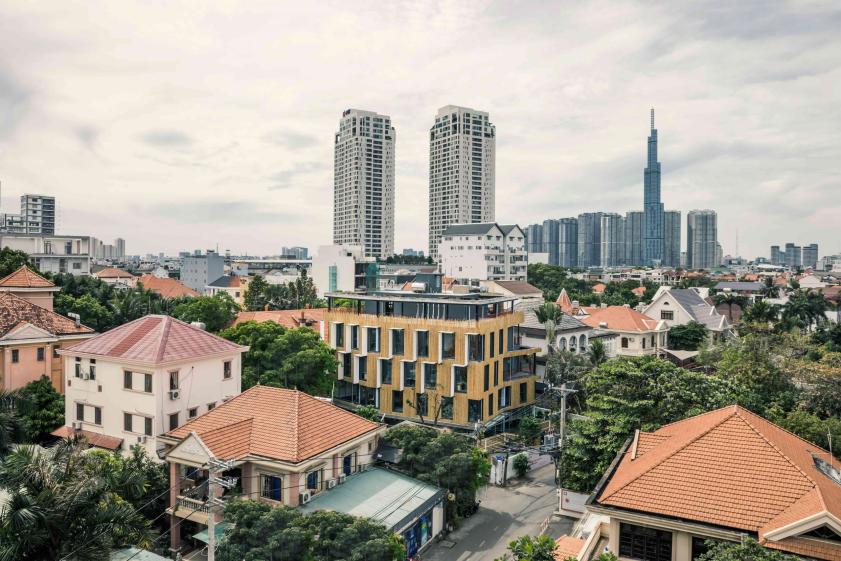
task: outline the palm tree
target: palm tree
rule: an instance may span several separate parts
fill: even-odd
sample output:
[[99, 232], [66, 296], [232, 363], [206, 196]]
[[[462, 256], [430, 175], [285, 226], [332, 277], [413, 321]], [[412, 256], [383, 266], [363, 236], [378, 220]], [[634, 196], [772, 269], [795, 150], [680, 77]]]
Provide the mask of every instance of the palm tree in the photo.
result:
[[733, 307], [737, 305], [741, 308], [744, 308], [747, 299], [744, 296], [738, 295], [732, 292], [723, 292], [715, 295], [714, 300], [716, 305], [724, 304], [728, 306], [728, 319], [731, 324], [733, 323]]
[[760, 294], [765, 298], [777, 298], [779, 293], [778, 292], [778, 287], [774, 285], [774, 280], [770, 277], [766, 277], [764, 287], [760, 290]]
[[26, 404], [24, 399], [18, 391], [12, 391], [0, 390], [0, 459], [4, 456], [11, 450], [14, 443], [21, 442], [25, 436], [24, 426], [21, 418], [19, 414], [21, 410]]
[[779, 306], [770, 304], [767, 301], [759, 300], [749, 307], [742, 317], [742, 321], [746, 323], [752, 323], [766, 325], [776, 322], [779, 317]]
[[534, 310], [536, 317], [544, 326], [546, 334], [546, 338], [548, 353], [551, 354], [555, 351], [555, 341], [557, 325], [561, 323], [563, 316], [563, 311], [556, 304], [549, 302], [544, 302]]
[[789, 300], [783, 308], [782, 318], [787, 326], [796, 326], [803, 332], [811, 330], [812, 326], [816, 324], [820, 324], [826, 321], [825, 313], [828, 307], [827, 303], [822, 294], [815, 292], [808, 292], [798, 291], [789, 297]]
[[60, 559], [66, 557], [81, 561], [106, 558], [110, 549], [132, 544], [149, 545], [151, 541], [149, 522], [119, 494], [117, 478], [110, 474], [98, 456], [86, 454], [84, 445], [77, 439], [67, 439], [48, 449], [32, 445], [21, 445], [6, 456], [0, 468], [0, 485], [10, 496], [0, 515], [0, 560]]
[[596, 368], [607, 360], [607, 356], [603, 342], [599, 339], [591, 340], [588, 350], [588, 356], [591, 363]]

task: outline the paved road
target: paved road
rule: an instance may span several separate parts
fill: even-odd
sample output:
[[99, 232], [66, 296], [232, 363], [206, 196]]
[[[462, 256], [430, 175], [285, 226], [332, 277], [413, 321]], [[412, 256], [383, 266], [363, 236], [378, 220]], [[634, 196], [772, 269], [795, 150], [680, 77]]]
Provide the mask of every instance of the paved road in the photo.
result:
[[[505, 553], [508, 541], [525, 534], [537, 535], [542, 522], [558, 508], [558, 499], [554, 485], [554, 466], [550, 464], [533, 470], [524, 482], [504, 488], [490, 487], [482, 492], [480, 510], [463, 523], [461, 527], [444, 539], [455, 542], [455, 547], [447, 548], [436, 542], [422, 554], [423, 561], [490, 561]], [[568, 533], [574, 521], [555, 517], [551, 523], [547, 533], [553, 537]]]

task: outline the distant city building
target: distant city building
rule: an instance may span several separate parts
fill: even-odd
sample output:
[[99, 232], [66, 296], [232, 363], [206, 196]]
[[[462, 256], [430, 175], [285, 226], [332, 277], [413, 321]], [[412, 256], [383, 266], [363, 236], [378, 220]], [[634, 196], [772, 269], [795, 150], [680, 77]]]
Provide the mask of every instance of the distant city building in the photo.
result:
[[206, 286], [220, 277], [224, 274], [224, 258], [214, 251], [209, 250], [203, 255], [195, 255], [183, 258], [180, 270], [180, 280], [187, 287], [200, 293], [204, 291]]
[[543, 253], [543, 224], [532, 224], [525, 229], [524, 232], [526, 236], [527, 246], [527, 251], [530, 253]]
[[772, 245], [770, 249], [770, 260], [771, 264], [776, 265], [783, 265], [785, 261], [784, 252], [781, 251], [779, 245]]
[[680, 266], [681, 243], [681, 211], [666, 211], [664, 214], [664, 245], [662, 266], [676, 268]]
[[786, 243], [785, 248], [785, 265], [793, 269], [801, 267], [803, 263], [802, 256], [802, 250], [801, 246], [796, 245], [793, 243]]
[[651, 108], [651, 127], [648, 139], [647, 165], [644, 171], [644, 221], [643, 244], [643, 256], [646, 265], [658, 265], [663, 261], [664, 239], [664, 207], [661, 201], [661, 168], [657, 156], [658, 139], [654, 121], [654, 109]]
[[358, 288], [374, 291], [378, 289], [378, 266], [374, 258], [365, 256], [361, 246], [320, 246], [313, 257], [311, 269], [313, 282], [316, 286], [318, 297], [323, 297], [325, 293], [336, 291], [347, 291], [351, 292]]
[[334, 160], [334, 217], [333, 240], [335, 244], [356, 245], [362, 246], [366, 256], [385, 258], [394, 254], [394, 205], [395, 187], [394, 170], [395, 130], [391, 124], [390, 117], [367, 111], [349, 109], [343, 112], [338, 131], [335, 135]]
[[487, 224], [452, 224], [444, 230], [439, 247], [441, 270], [444, 275], [455, 279], [464, 284], [478, 284], [478, 281], [495, 280], [507, 280], [526, 281], [528, 260], [525, 245], [525, 235], [518, 225], [499, 225], [495, 223]]
[[593, 213], [584, 213], [579, 215], [577, 221], [578, 254], [577, 261], [577, 266], [584, 268], [601, 266], [601, 220], [603, 213], [599, 212]]
[[424, 250], [416, 250], [412, 248], [406, 248], [402, 250], [402, 256], [417, 257], [424, 258]]
[[0, 213], [0, 231], [8, 233], [17, 233], [51, 235], [55, 235], [56, 223], [56, 201], [55, 197], [36, 194], [25, 194], [20, 196], [20, 214]]
[[601, 242], [600, 253], [601, 267], [615, 267], [625, 264], [625, 231], [626, 229], [625, 218], [616, 213], [604, 213], [601, 218], [601, 230], [600, 234]]
[[439, 109], [433, 126], [430, 130], [429, 211], [429, 253], [435, 259], [439, 256], [438, 246], [443, 232], [449, 224], [492, 223], [495, 219], [495, 127], [489, 120], [488, 113], [464, 107], [449, 105]]
[[639, 266], [644, 264], [642, 249], [644, 214], [642, 211], [628, 211], [625, 216], [625, 256], [626, 264], [634, 266]]
[[717, 238], [717, 213], [712, 210], [693, 210], [687, 214], [687, 269], [711, 269], [718, 266], [720, 258], [720, 250]]
[[818, 259], [818, 244], [814, 243], [807, 246], [803, 246], [802, 251], [802, 266], [805, 268], [809, 268], [814, 269], [817, 267]]
[[293, 247], [282, 247], [282, 255], [285, 257], [291, 257], [297, 259], [308, 259], [309, 255], [308, 248], [304, 247], [295, 246]]
[[93, 257], [92, 249], [97, 243], [96, 239], [89, 236], [54, 235], [7, 233], [0, 235], [0, 246], [22, 251], [28, 254], [40, 271], [54, 273], [70, 273], [74, 275], [90, 275]]

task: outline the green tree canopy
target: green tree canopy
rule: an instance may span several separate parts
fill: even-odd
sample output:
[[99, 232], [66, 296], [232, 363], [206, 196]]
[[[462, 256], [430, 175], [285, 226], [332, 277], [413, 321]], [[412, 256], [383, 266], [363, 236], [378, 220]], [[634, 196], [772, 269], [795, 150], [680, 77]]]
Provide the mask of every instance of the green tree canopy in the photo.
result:
[[240, 308], [227, 292], [220, 292], [212, 296], [199, 296], [191, 298], [176, 306], [173, 312], [174, 317], [186, 322], [200, 322], [204, 323], [208, 331], [217, 332], [224, 328], [234, 320]]
[[698, 561], [801, 561], [800, 557], [786, 554], [781, 552], [764, 548], [755, 540], [751, 538], [747, 538], [740, 543], [732, 542], [707, 542], [710, 546], [709, 550], [698, 558]]
[[534, 537], [526, 535], [513, 540], [509, 543], [507, 548], [511, 555], [506, 554], [502, 557], [496, 559], [495, 561], [555, 561], [554, 551], [556, 546], [554, 541], [548, 535], [542, 535]]
[[262, 275], [257, 275], [249, 279], [244, 297], [244, 305], [246, 310], [251, 311], [257, 311], [264, 310], [267, 303], [266, 292], [269, 285]]
[[5, 457], [0, 467], [0, 486], [9, 496], [6, 507], [0, 513], [0, 559], [30, 560], [57, 559], [67, 556], [80, 560], [105, 560], [112, 549], [132, 545], [149, 546], [152, 538], [149, 521], [137, 510], [128, 497], [144, 497], [149, 485], [143, 474], [122, 470], [114, 471], [107, 456], [85, 452], [85, 446], [74, 440], [66, 440], [49, 449], [28, 445], [19, 446]]
[[405, 551], [401, 539], [381, 525], [371, 520], [331, 511], [319, 511], [309, 514], [288, 507], [274, 507], [254, 501], [234, 500], [226, 506], [226, 519], [235, 525], [226, 532], [226, 538], [217, 546], [216, 557], [219, 561], [262, 561], [270, 559], [312, 561], [404, 561]]
[[25, 441], [27, 432], [22, 415], [28, 408], [28, 401], [24, 399], [19, 390], [15, 391], [9, 391], [0, 389], [0, 458], [6, 455], [12, 448], [13, 444]]
[[613, 460], [625, 441], [632, 436], [635, 430], [652, 431], [665, 424], [696, 415], [734, 402], [739, 394], [738, 387], [731, 382], [677, 367], [667, 361], [652, 357], [623, 357], [605, 363], [582, 379], [581, 385], [586, 395], [586, 420], [574, 420], [569, 423], [569, 436], [561, 454], [562, 482], [565, 487], [582, 492], [590, 492]]
[[97, 331], [103, 332], [115, 326], [116, 324], [114, 314], [110, 306], [102, 305], [92, 294], [85, 294], [79, 297], [75, 297], [69, 294], [60, 293], [55, 297], [54, 304], [54, 308], [56, 312], [66, 316], [71, 313], [79, 314], [82, 324], [92, 328]]
[[20, 390], [21, 397], [27, 401], [29, 405], [21, 413], [21, 419], [26, 435], [26, 440], [30, 442], [37, 442], [41, 441], [54, 430], [65, 423], [65, 406], [64, 397], [55, 390], [49, 377], [43, 376], [40, 379], [29, 383]]
[[669, 329], [668, 336], [669, 348], [676, 350], [687, 350], [691, 351], [698, 350], [708, 337], [706, 327], [695, 320], [683, 325], [675, 325]]
[[429, 427], [410, 425], [404, 425], [389, 429], [384, 438], [402, 450], [399, 467], [414, 477], [446, 489], [455, 494], [454, 508], [448, 511], [448, 515], [451, 519], [463, 516], [471, 510], [475, 502], [476, 492], [487, 484], [490, 472], [490, 463], [484, 451], [475, 448], [466, 436], [440, 431]]
[[39, 272], [37, 267], [33, 264], [28, 254], [19, 250], [14, 250], [8, 247], [3, 247], [0, 251], [0, 278], [7, 276], [22, 266], [26, 265], [35, 272]]
[[525, 416], [520, 419], [517, 431], [517, 433], [523, 444], [530, 446], [536, 443], [542, 433], [542, 428], [539, 420], [533, 416]]
[[243, 373], [242, 388], [246, 389], [257, 384], [279, 387], [295, 388], [313, 395], [325, 396], [330, 394], [338, 364], [331, 348], [321, 340], [319, 334], [308, 328], [287, 329], [273, 322], [244, 322], [219, 333], [221, 336], [238, 344], [250, 346], [250, 350], [243, 355]]

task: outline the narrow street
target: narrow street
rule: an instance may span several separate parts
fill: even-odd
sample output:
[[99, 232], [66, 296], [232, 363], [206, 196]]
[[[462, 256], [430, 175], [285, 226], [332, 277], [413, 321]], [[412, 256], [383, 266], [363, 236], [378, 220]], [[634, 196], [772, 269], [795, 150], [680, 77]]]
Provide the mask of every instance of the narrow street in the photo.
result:
[[[554, 465], [548, 464], [534, 470], [523, 481], [515, 483], [506, 488], [488, 487], [480, 494], [481, 506], [478, 512], [463, 523], [461, 527], [446, 537], [444, 542], [436, 542], [421, 555], [423, 561], [490, 561], [504, 554], [509, 541], [525, 534], [536, 535], [540, 533], [541, 524], [557, 509], [558, 499], [554, 483]], [[572, 528], [574, 520], [554, 517], [546, 533], [554, 538], [567, 532]], [[455, 543], [452, 547], [446, 547], [447, 542]]]

